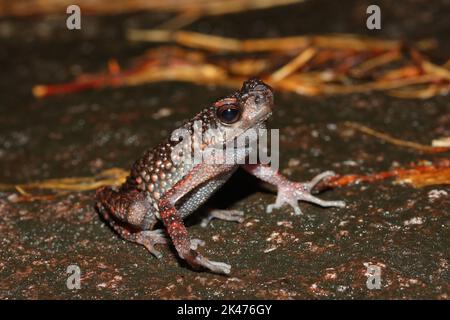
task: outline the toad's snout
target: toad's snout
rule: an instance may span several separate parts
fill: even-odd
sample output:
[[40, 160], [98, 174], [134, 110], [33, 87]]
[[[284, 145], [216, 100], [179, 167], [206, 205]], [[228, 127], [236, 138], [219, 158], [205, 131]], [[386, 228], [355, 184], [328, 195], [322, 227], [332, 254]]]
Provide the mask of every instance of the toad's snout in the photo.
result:
[[253, 97], [255, 102], [260, 105], [268, 106], [272, 108], [273, 104], [273, 95], [272, 88], [261, 80], [256, 78], [252, 78], [244, 82], [241, 91], [243, 98]]

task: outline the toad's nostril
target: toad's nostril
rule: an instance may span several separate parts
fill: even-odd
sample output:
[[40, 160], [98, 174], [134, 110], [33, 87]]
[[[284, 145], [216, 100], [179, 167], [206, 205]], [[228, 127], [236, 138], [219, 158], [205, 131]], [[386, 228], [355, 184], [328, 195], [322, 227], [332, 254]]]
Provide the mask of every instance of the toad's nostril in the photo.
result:
[[258, 93], [254, 95], [254, 102], [257, 104], [264, 104], [268, 102], [271, 98], [271, 95], [264, 92], [265, 93]]

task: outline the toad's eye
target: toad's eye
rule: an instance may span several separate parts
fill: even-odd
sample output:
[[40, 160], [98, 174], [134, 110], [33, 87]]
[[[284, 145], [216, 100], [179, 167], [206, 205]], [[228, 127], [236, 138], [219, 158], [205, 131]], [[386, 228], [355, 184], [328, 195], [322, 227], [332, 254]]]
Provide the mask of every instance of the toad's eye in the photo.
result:
[[235, 105], [224, 105], [220, 107], [219, 107], [217, 111], [217, 115], [220, 121], [226, 124], [230, 124], [234, 123], [239, 120], [241, 113], [241, 111], [239, 107]]

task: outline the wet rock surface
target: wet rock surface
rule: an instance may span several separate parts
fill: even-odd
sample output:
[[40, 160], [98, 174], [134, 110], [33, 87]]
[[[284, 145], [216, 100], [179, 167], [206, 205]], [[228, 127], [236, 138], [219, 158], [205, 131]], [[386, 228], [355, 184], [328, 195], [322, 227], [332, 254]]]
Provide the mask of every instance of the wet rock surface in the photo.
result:
[[[326, 209], [303, 203], [304, 216], [294, 216], [288, 206], [267, 215], [264, 206], [275, 201], [275, 193], [240, 170], [209, 202], [210, 206], [243, 210], [247, 218], [240, 224], [214, 220], [207, 229], [197, 224], [202, 212], [188, 220], [190, 236], [207, 241], [200, 250], [213, 259], [231, 264], [233, 273], [229, 277], [194, 271], [178, 258], [172, 246], [158, 246], [164, 257], [158, 261], [142, 247], [122, 240], [100, 219], [94, 208], [93, 192], [72, 193], [49, 201], [15, 202], [11, 193], [0, 193], [0, 298], [103, 299], [205, 299], [402, 298], [448, 299], [450, 292], [449, 253], [450, 241], [450, 187], [443, 185], [417, 189], [387, 181], [329, 190], [320, 194], [325, 199], [344, 199], [348, 204], [345, 209], [332, 208]], [[40, 100], [31, 97], [31, 87], [36, 84], [68, 81], [79, 73], [99, 71], [112, 56], [125, 66], [148, 48], [148, 44], [128, 43], [124, 37], [124, 29], [130, 26], [151, 27], [169, 18], [162, 14], [138, 13], [121, 16], [83, 18], [83, 31], [71, 33], [65, 29], [65, 16], [21, 19], [7, 18], [0, 20], [1, 109], [0, 126], [0, 182], [19, 183], [50, 178], [92, 175], [111, 167], [128, 168], [145, 149], [154, 145], [185, 120], [216, 98], [230, 93], [228, 89], [177, 83], [165, 83], [91, 91]], [[448, 153], [431, 155], [383, 143], [376, 139], [353, 131], [338, 129], [342, 121], [356, 121], [403, 139], [428, 144], [433, 138], [450, 135], [450, 101], [448, 95], [420, 101], [400, 99], [377, 93], [314, 98], [276, 92], [276, 110], [270, 122], [271, 127], [280, 129], [281, 171], [293, 180], [304, 181], [324, 170], [331, 169], [341, 174], [377, 172], [416, 161], [448, 158]], [[440, 51], [434, 52], [436, 61], [448, 59], [449, 30], [448, 7], [444, 1], [427, 6], [426, 1], [384, 2], [385, 28], [372, 34], [365, 27], [365, 2], [347, 1], [351, 10], [338, 10], [335, 3], [318, 2], [223, 17], [204, 18], [190, 26], [192, 30], [229, 36], [254, 37], [309, 33], [345, 32], [414, 40], [430, 37], [438, 40]], [[78, 265], [81, 270], [81, 290], [69, 290], [66, 286], [68, 265]], [[369, 290], [366, 285], [368, 264], [381, 268], [381, 290]], [[243, 29], [238, 22], [249, 25]]]

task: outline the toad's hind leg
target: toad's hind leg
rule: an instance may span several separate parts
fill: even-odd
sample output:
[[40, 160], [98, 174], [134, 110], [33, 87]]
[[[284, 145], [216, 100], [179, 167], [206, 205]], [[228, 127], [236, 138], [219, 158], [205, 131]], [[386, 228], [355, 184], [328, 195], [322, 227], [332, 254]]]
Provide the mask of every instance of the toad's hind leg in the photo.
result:
[[210, 270], [215, 273], [228, 274], [230, 273], [231, 266], [225, 263], [212, 261], [202, 255], [196, 251], [198, 245], [203, 245], [203, 241], [195, 239], [196, 240], [191, 240], [187, 231], [184, 225], [181, 217], [173, 206], [166, 201], [162, 200], [161, 203], [161, 217], [167, 229], [167, 231], [180, 257], [188, 262], [193, 268], [203, 267]]
[[167, 243], [167, 238], [162, 230], [150, 230], [157, 221], [151, 211], [151, 205], [143, 193], [136, 190], [131, 190], [127, 192], [118, 192], [108, 187], [103, 187], [98, 190], [96, 194], [97, 200], [97, 207], [102, 216], [109, 224], [123, 239], [143, 245], [147, 250], [158, 258], [162, 257], [161, 253], [154, 248], [154, 244], [163, 244]]

